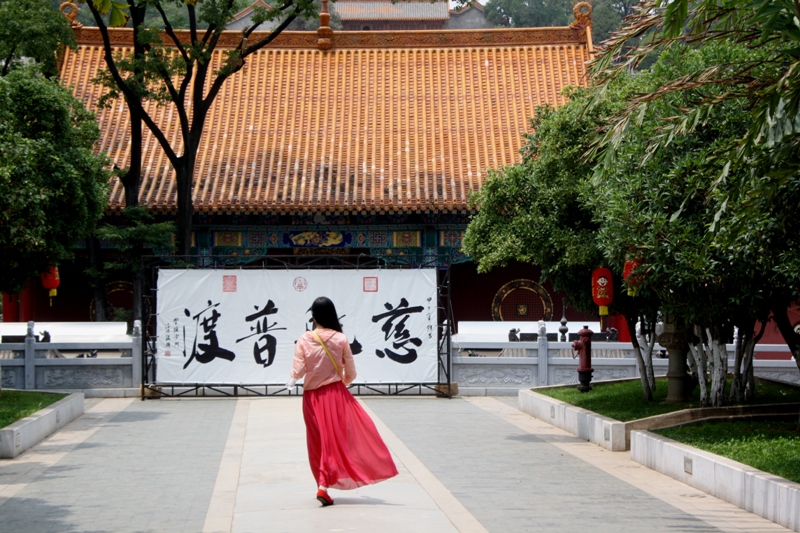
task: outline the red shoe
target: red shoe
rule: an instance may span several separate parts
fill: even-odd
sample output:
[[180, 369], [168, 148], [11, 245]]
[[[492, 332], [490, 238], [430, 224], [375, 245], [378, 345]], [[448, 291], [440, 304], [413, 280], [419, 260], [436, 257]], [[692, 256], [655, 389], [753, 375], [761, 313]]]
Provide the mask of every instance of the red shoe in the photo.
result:
[[317, 500], [321, 503], [323, 507], [333, 505], [334, 503], [333, 499], [331, 498], [325, 490], [319, 489], [317, 493]]

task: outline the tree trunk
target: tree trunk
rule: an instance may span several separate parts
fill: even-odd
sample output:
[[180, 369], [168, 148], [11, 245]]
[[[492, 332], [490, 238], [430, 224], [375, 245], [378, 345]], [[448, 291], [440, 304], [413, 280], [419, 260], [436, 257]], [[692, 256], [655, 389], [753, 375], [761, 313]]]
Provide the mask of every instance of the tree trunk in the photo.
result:
[[143, 299], [144, 275], [141, 269], [135, 268], [133, 271], [133, 315], [131, 324], [129, 325], [132, 331], [133, 323], [137, 320], [139, 320], [143, 328], [146, 322], [143, 316]]
[[733, 376], [732, 385], [729, 397], [730, 401], [735, 402], [742, 402], [744, 399], [744, 385], [742, 373], [742, 364], [743, 352], [745, 346], [752, 337], [752, 327], [750, 327], [750, 336], [747, 332], [747, 323], [744, 326], [739, 328], [737, 332], [735, 346]]
[[91, 280], [92, 293], [94, 306], [94, 313], [91, 320], [98, 322], [103, 322], [108, 320], [108, 310], [107, 297], [104, 284], [103, 266], [100, 257], [100, 247], [98, 238], [94, 235], [90, 235], [86, 240], [86, 244], [89, 257], [90, 269], [89, 276]]
[[129, 104], [128, 108], [131, 121], [131, 148], [130, 165], [121, 180], [124, 186], [126, 205], [128, 207], [139, 206], [139, 194], [141, 179], [142, 136], [142, 120], [139, 113]]
[[706, 407], [708, 404], [708, 393], [706, 375], [706, 373], [701, 369], [704, 368], [703, 361], [705, 357], [705, 352], [702, 343], [696, 345], [689, 343], [689, 354], [690, 352], [689, 364], [693, 374], [697, 378], [700, 391], [700, 403], [701, 407]]
[[700, 390], [700, 403], [702, 407], [708, 406], [708, 384], [707, 377], [708, 359], [707, 355], [708, 351], [704, 344], [702, 336], [702, 328], [696, 327], [695, 329], [700, 332], [700, 336], [695, 338], [699, 341], [695, 344], [689, 342], [689, 351], [691, 356], [690, 361], [693, 371], [698, 381], [698, 385]]
[[755, 384], [753, 368], [753, 358], [755, 345], [763, 334], [765, 328], [766, 322], [762, 323], [760, 331], [757, 335], [754, 332], [756, 319], [748, 320], [739, 328], [736, 339], [734, 376], [730, 396], [731, 401], [746, 402], [753, 400]]
[[647, 326], [647, 332], [644, 337], [647, 339], [647, 348], [645, 354], [645, 363], [647, 370], [647, 375], [651, 390], [655, 392], [657, 387], [652, 359], [655, 344], [657, 339], [656, 331], [657, 313], [653, 313], [649, 318], [648, 316], [645, 323]]
[[176, 244], [176, 254], [179, 256], [190, 256], [191, 241], [193, 206], [192, 192], [193, 184], [194, 163], [195, 159], [194, 154], [189, 158], [189, 147], [186, 152], [180, 159], [180, 163], [175, 168], [175, 173], [177, 185], [177, 191]]
[[706, 330], [711, 357], [711, 385], [710, 404], [715, 407], [719, 407], [724, 405], [724, 391], [727, 375], [728, 357], [725, 339], [718, 328], [706, 328]]
[[743, 401], [748, 403], [753, 401], [755, 397], [755, 384], [753, 360], [754, 356], [754, 350], [757, 340], [751, 336], [745, 348], [744, 349], [742, 361], [743, 387], [744, 390]]
[[[648, 377], [647, 370], [638, 337], [638, 332], [636, 328], [636, 318], [629, 315], [625, 317], [628, 324], [629, 331], [633, 331], [634, 335], [631, 336], [631, 340], [639, 371], [644, 398], [647, 401], [653, 401], [653, 391], [650, 385]], [[652, 356], [652, 349], [650, 353]]]

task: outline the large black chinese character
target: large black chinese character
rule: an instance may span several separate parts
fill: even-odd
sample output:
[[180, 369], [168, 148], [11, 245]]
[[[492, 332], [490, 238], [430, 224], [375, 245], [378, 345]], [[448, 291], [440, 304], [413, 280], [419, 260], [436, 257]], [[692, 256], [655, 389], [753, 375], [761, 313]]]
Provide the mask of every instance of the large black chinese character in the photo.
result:
[[[277, 340], [273, 335], [267, 334], [268, 331], [277, 330], [284, 330], [287, 328], [276, 328], [277, 321], [270, 325], [267, 318], [269, 316], [277, 313], [278, 309], [272, 300], [269, 300], [263, 309], [259, 311], [258, 306], [254, 306], [257, 312], [246, 317], [247, 322], [257, 321], [255, 326], [251, 326], [250, 330], [255, 332], [251, 334], [236, 340], [236, 343], [256, 335], [261, 335], [254, 343], [253, 352], [256, 363], [265, 367], [269, 366], [273, 363], [276, 351]], [[263, 359], [262, 354], [267, 351], [267, 360]]]
[[419, 338], [412, 337], [405, 325], [410, 314], [423, 312], [423, 306], [410, 307], [406, 299], [402, 297], [398, 306], [394, 307], [388, 302], [383, 305], [389, 312], [373, 316], [371, 322], [385, 321], [381, 328], [385, 335], [385, 340], [389, 340], [391, 335], [394, 340], [391, 347], [397, 350], [404, 350], [405, 354], [399, 353], [387, 348], [383, 350], [376, 350], [376, 355], [381, 358], [386, 357], [398, 363], [407, 364], [414, 362], [417, 357], [417, 351], [412, 347], [406, 346], [410, 344], [417, 347], [421, 346], [422, 342]]
[[[234, 353], [219, 346], [219, 343], [215, 329], [218, 321], [221, 315], [216, 309], [220, 304], [213, 304], [209, 299], [208, 307], [191, 318], [196, 322], [195, 335], [195, 339], [193, 344], [191, 356], [184, 365], [184, 370], [195, 358], [200, 364], [205, 364], [210, 362], [217, 358], [233, 361], [236, 358]], [[199, 329], [201, 325], [203, 329], [203, 339], [208, 341], [208, 344], [202, 343], [198, 345]], [[192, 315], [188, 308], [183, 311], [187, 317]]]

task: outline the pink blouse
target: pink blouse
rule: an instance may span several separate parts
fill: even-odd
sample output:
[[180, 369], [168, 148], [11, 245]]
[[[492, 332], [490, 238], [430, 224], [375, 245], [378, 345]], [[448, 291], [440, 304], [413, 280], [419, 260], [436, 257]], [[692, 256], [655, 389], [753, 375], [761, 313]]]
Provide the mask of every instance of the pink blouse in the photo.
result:
[[[308, 331], [297, 341], [291, 377], [295, 379], [304, 378], [303, 390], [312, 390], [331, 383], [341, 380], [323, 347], [319, 342], [313, 332]], [[349, 385], [356, 377], [356, 371], [353, 357], [347, 337], [342, 333], [326, 328], [319, 328], [315, 330], [325, 343], [336, 361], [340, 372], [343, 372], [345, 385]]]

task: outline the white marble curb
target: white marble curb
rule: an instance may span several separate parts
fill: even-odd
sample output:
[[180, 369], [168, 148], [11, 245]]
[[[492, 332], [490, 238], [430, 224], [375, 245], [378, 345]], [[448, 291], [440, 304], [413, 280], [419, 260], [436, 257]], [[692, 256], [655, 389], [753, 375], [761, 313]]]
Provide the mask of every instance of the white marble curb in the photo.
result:
[[517, 396], [520, 389], [513, 388], [471, 387], [459, 386], [458, 396]]
[[720, 456], [689, 446], [650, 432], [637, 430], [631, 432], [631, 459], [643, 465], [764, 518], [796, 531], [800, 531], [800, 485], [782, 478]]
[[623, 451], [627, 449], [624, 423], [566, 403], [529, 390], [520, 390], [518, 396], [520, 410], [527, 414], [573, 434], [595, 444], [612, 451]]
[[14, 458], [54, 433], [62, 427], [84, 414], [84, 393], [73, 393], [51, 405], [0, 430], [0, 458], [7, 459]]

